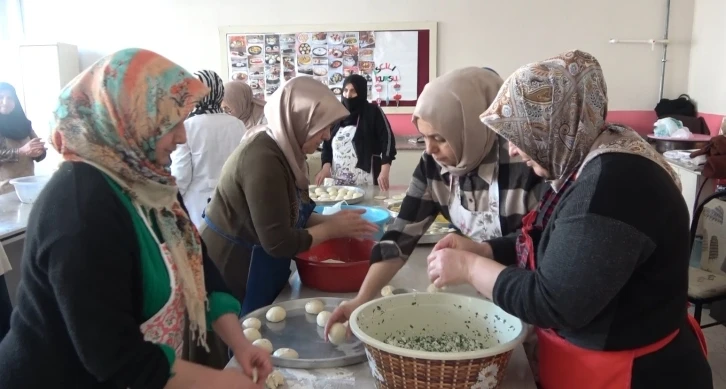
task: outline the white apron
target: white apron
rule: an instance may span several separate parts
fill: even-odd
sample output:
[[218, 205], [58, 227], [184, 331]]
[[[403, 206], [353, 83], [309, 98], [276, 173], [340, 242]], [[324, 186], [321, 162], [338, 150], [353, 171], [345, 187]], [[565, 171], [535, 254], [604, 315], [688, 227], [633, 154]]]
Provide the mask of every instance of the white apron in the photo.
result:
[[449, 205], [449, 212], [451, 219], [451, 223], [455, 225], [464, 235], [476, 242], [480, 243], [490, 239], [502, 236], [501, 225], [499, 215], [499, 201], [498, 168], [495, 168], [489, 189], [489, 206], [487, 210], [481, 211], [470, 211], [464, 208], [461, 204], [462, 195], [461, 195], [458, 177], [452, 175], [453, 189]]
[[141, 324], [140, 328], [146, 341], [157, 344], [164, 344], [169, 346], [174, 349], [177, 358], [181, 358], [184, 343], [183, 337], [186, 321], [186, 308], [182, 290], [182, 286], [178, 276], [178, 269], [166, 244], [160, 244], [145, 214], [139, 209], [138, 211], [158, 245], [169, 274], [171, 289], [171, 294], [169, 299], [163, 307], [158, 312], [145, 322]]
[[357, 126], [348, 126], [339, 128], [332, 141], [333, 159], [332, 176], [335, 180], [337, 185], [353, 185], [357, 186], [368, 185], [373, 185], [373, 176], [372, 172], [367, 172], [356, 167], [358, 160], [353, 141]]

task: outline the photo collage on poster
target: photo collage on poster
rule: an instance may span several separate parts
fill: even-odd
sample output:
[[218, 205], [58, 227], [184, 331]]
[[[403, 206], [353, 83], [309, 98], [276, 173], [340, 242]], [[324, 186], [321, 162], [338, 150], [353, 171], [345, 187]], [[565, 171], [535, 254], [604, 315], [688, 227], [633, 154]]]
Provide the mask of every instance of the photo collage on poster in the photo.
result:
[[230, 79], [248, 83], [252, 88], [254, 97], [263, 99], [276, 91], [283, 80], [288, 80], [295, 76], [304, 75], [310, 76], [328, 86], [339, 99], [342, 95], [343, 79], [352, 74], [361, 74], [368, 79], [368, 96], [370, 100], [373, 95], [371, 91], [373, 84], [375, 36], [373, 31], [355, 32], [303, 32], [292, 34], [238, 34], [228, 35]]

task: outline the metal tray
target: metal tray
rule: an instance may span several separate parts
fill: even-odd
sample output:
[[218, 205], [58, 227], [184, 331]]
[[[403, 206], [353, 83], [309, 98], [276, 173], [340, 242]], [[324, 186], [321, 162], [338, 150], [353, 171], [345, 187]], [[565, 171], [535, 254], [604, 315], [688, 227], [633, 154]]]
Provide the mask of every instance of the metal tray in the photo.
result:
[[[302, 369], [343, 367], [360, 363], [365, 361], [366, 357], [363, 344], [352, 335], [344, 345], [336, 346], [324, 340], [324, 329], [317, 326], [316, 315], [305, 313], [305, 304], [312, 300], [321, 300], [325, 305], [325, 310], [332, 312], [345, 298], [319, 297], [286, 301], [277, 303], [254, 311], [242, 318], [240, 322], [248, 318], [255, 317], [263, 323], [260, 329], [262, 337], [269, 340], [273, 346], [273, 351], [282, 348], [291, 348], [297, 350], [300, 359], [288, 359], [271, 356], [272, 364], [278, 367]], [[286, 319], [278, 323], [267, 322], [265, 315], [272, 306], [278, 306], [284, 308], [287, 312]]]
[[[357, 204], [365, 200], [366, 190], [360, 187], [352, 186], [335, 185], [334, 188], [341, 188], [345, 189], [349, 191], [357, 191], [363, 195], [355, 199], [349, 200], [344, 200], [348, 205], [352, 205]], [[318, 200], [314, 200], [317, 205], [324, 206], [328, 206], [336, 204], [343, 200], [332, 200], [326, 201]], [[326, 190], [331, 186], [315, 186], [311, 185], [308, 190], [313, 190], [317, 188], [322, 188]]]

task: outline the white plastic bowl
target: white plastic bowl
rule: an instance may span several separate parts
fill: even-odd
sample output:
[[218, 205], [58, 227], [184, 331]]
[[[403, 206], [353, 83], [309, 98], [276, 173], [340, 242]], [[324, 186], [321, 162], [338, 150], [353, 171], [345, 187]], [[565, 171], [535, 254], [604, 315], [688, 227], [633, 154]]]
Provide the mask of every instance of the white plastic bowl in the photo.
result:
[[49, 181], [51, 177], [45, 176], [29, 176], [9, 180], [9, 183], [14, 185], [16, 194], [21, 202], [30, 204], [34, 203], [44, 187]]
[[[440, 387], [468, 388], [478, 383], [491, 382], [491, 387], [498, 387], [502, 380], [513, 349], [524, 341], [527, 331], [521, 320], [507, 313], [490, 301], [478, 298], [449, 293], [420, 293], [414, 292], [377, 299], [360, 306], [351, 315], [349, 322], [353, 334], [364, 343], [372, 374], [385, 387], [392, 387], [393, 383], [405, 383], [404, 387]], [[411, 350], [389, 345], [384, 342], [389, 336], [401, 333], [412, 336], [419, 335], [437, 335], [456, 332], [478, 340], [486, 346], [484, 350], [446, 353]]]

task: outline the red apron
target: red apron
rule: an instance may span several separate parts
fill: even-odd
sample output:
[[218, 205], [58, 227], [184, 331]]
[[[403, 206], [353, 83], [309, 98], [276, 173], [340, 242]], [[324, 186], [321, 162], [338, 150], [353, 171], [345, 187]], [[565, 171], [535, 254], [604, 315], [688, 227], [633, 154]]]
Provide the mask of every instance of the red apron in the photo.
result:
[[[538, 354], [540, 384], [543, 389], [579, 389], [583, 388], [583, 382], [587, 382], [587, 389], [629, 389], [631, 385], [633, 361], [637, 358], [658, 351], [672, 341], [678, 335], [679, 329], [664, 338], [652, 344], [634, 350], [616, 351], [600, 351], [584, 349], [569, 342], [560, 336], [553, 330], [537, 328], [539, 355]], [[534, 271], [536, 267], [533, 242], [530, 233], [534, 227], [537, 211], [532, 211], [523, 218], [522, 232], [517, 243], [517, 248], [520, 266], [525, 266]], [[705, 355], [707, 353], [705, 339], [699, 326], [693, 317], [688, 315], [689, 322], [699, 340]]]

